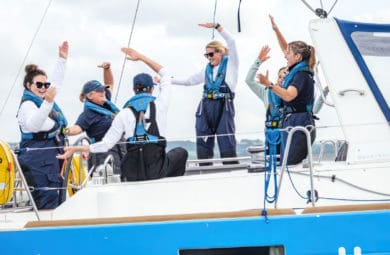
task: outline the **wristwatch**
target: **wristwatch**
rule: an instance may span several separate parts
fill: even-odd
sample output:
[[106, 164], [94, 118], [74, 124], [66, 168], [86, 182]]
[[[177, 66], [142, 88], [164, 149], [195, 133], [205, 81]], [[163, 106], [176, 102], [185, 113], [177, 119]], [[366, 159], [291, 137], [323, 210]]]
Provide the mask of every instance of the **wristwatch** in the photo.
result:
[[271, 90], [272, 90], [274, 86], [274, 85], [271, 81], [271, 84], [267, 87]]
[[214, 28], [217, 29], [221, 26], [219, 25], [221, 24], [217, 23]]

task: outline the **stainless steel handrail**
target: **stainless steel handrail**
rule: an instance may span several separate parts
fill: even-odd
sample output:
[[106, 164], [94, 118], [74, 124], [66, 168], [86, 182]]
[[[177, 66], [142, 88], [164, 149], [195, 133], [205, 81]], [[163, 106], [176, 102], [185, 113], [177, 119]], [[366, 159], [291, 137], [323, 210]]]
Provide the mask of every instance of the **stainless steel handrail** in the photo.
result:
[[14, 159], [15, 165], [16, 163], [16, 168], [18, 171], [19, 176], [21, 180], [30, 201], [34, 212], [36, 216], [38, 221], [40, 221], [40, 216], [35, 202], [30, 191], [29, 187], [25, 178], [22, 170], [15, 154], [11, 149], [11, 151], [12, 155]]
[[314, 191], [313, 169], [312, 151], [311, 144], [311, 138], [310, 131], [306, 128], [314, 128], [313, 126], [309, 126], [305, 127], [301, 126], [297, 126], [287, 130], [288, 134], [285, 150], [284, 152], [282, 164], [277, 194], [275, 201], [275, 209], [277, 209], [277, 205], [281, 188], [282, 181], [284, 172], [286, 168], [287, 163], [287, 159], [291, 144], [292, 137], [295, 132], [297, 131], [301, 131], [305, 133], [307, 139], [308, 155], [308, 160], [310, 172], [311, 197], [311, 202], [313, 207], [315, 206]]

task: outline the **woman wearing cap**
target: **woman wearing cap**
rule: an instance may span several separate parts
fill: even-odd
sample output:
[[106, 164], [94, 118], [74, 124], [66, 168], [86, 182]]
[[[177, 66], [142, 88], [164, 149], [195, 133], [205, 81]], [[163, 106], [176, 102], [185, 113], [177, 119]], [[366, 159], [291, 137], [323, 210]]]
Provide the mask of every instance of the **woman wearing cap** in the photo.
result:
[[[220, 41], [212, 41], [206, 45], [206, 51], [205, 56], [209, 62], [204, 69], [188, 77], [173, 77], [172, 84], [189, 86], [193, 85], [204, 84], [203, 97], [196, 112], [197, 155], [199, 159], [203, 159], [212, 158], [214, 153], [215, 135], [217, 138], [221, 158], [236, 157], [236, 150], [235, 127], [234, 119], [235, 111], [233, 102], [234, 98], [234, 91], [237, 84], [239, 60], [235, 42], [231, 34], [219, 24], [210, 23], [198, 24], [203, 27], [215, 29], [220, 33], [227, 43], [227, 48]], [[226, 164], [238, 163], [235, 161], [223, 162]]]
[[[114, 118], [119, 111], [119, 110], [111, 101], [111, 95], [114, 84], [113, 77], [109, 62], [104, 62], [97, 67], [103, 68], [104, 84], [107, 86], [103, 86], [98, 80], [91, 80], [84, 84], [80, 97], [80, 101], [84, 103], [84, 110], [79, 116], [75, 124], [66, 128], [66, 133], [69, 135], [78, 135], [85, 131], [92, 143], [101, 141], [103, 137], [110, 127]], [[90, 167], [94, 166], [96, 167], [103, 164], [108, 155], [112, 155], [114, 158], [114, 174], [120, 174], [120, 163], [125, 152], [125, 148], [120, 144], [116, 144], [110, 151], [103, 153], [90, 153], [88, 163]]]
[[122, 51], [127, 54], [128, 59], [134, 61], [142, 61], [161, 76], [160, 83], [158, 87], [159, 92], [157, 97], [152, 96], [155, 85], [152, 78], [149, 74], [142, 73], [135, 76], [133, 80], [133, 90], [135, 94], [125, 105], [115, 118], [111, 127], [100, 142], [86, 146], [78, 146], [65, 148], [66, 153], [57, 157], [64, 158], [68, 157], [75, 151], [106, 152], [111, 148], [124, 136], [127, 141], [127, 152], [122, 163], [121, 181], [131, 181], [155, 179], [166, 177], [180, 176], [184, 174], [185, 170], [185, 166], [188, 155], [187, 151], [182, 148], [175, 148], [165, 153], [166, 145], [166, 141], [164, 135], [166, 131], [167, 119], [167, 112], [169, 104], [170, 90], [170, 76], [166, 70], [161, 65], [132, 49], [123, 47]]
[[62, 178], [60, 174], [63, 161], [56, 158], [56, 155], [63, 152], [64, 138], [62, 131], [67, 124], [67, 122], [61, 110], [54, 101], [57, 92], [60, 88], [64, 78], [65, 66], [68, 55], [68, 42], [64, 41], [59, 47], [59, 58], [52, 76], [47, 77], [46, 73], [36, 65], [32, 64], [25, 67], [26, 72], [23, 83], [24, 91], [17, 115], [17, 119], [21, 132], [20, 152], [18, 156], [18, 160], [29, 186], [34, 187], [32, 194], [36, 205], [38, 209], [52, 209], [57, 207], [60, 203], [59, 192], [62, 182]]

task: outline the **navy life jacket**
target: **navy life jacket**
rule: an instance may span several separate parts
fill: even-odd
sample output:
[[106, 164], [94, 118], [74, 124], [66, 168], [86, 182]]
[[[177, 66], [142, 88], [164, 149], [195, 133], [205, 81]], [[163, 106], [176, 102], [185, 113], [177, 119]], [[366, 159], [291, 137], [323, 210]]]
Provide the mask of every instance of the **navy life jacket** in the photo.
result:
[[[132, 181], [154, 179], [161, 178], [163, 174], [162, 171], [165, 160], [165, 153], [166, 141], [164, 137], [160, 136], [156, 120], [156, 106], [154, 102], [155, 98], [149, 94], [145, 93], [141, 93], [133, 97], [125, 104], [124, 108], [130, 108], [135, 116], [136, 122], [135, 128], [133, 136], [128, 139], [127, 152], [122, 162], [121, 169], [122, 170], [121, 177], [122, 181]], [[150, 115], [149, 119], [145, 119], [144, 116], [149, 105]], [[145, 123], [150, 123], [149, 127], [145, 129]]]
[[[48, 131], [43, 131], [35, 133], [24, 133], [20, 128], [22, 135], [22, 140], [43, 140], [56, 138], [59, 139], [59, 134], [63, 135], [64, 128], [67, 126], [67, 121], [61, 110], [55, 102], [52, 109], [48, 117], [55, 121], [54, 127]], [[33, 102], [38, 108], [42, 105], [43, 99], [37, 96], [30, 91], [24, 90], [20, 105], [24, 102], [29, 100]]]
[[213, 79], [213, 66], [209, 62], [206, 68], [205, 74], [206, 78], [206, 82], [204, 86], [203, 94], [203, 98], [213, 99], [230, 98], [234, 98], [234, 94], [230, 89], [228, 85], [226, 84], [225, 79], [227, 67], [228, 57], [224, 56], [223, 57], [219, 67], [217, 73], [215, 81]]

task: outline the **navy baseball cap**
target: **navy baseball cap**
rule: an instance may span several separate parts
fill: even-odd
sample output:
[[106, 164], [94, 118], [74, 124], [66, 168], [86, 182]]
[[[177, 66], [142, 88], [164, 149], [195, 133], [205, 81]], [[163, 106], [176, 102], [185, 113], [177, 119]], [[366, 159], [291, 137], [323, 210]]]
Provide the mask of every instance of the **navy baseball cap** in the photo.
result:
[[152, 76], [146, 73], [139, 73], [141, 74], [137, 74], [133, 79], [133, 86], [135, 90], [137, 85], [142, 85], [144, 87], [154, 87], [152, 86], [156, 85], [153, 80]]
[[97, 91], [100, 92], [105, 90], [105, 86], [102, 85], [99, 81], [95, 80], [91, 80], [84, 84], [82, 91], [82, 94], [85, 95], [93, 91]]

